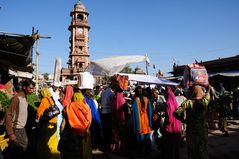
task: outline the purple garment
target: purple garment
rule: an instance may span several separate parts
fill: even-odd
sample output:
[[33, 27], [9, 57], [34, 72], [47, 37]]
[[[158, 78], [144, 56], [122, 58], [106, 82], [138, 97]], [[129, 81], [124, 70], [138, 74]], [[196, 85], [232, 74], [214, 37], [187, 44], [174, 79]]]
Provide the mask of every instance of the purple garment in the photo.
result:
[[177, 104], [176, 98], [174, 94], [171, 89], [170, 87], [168, 90], [168, 97], [166, 102], [167, 104], [167, 109], [168, 119], [168, 123], [165, 127], [166, 132], [170, 133], [179, 134], [180, 134], [181, 130], [181, 125], [180, 121], [176, 119], [173, 115], [173, 114], [178, 107], [178, 102]]
[[116, 94], [115, 92], [115, 95], [113, 99], [113, 107], [112, 112], [113, 114], [113, 118], [117, 118], [117, 122], [119, 122], [119, 124], [125, 121], [125, 117], [123, 109], [123, 107], [126, 102], [123, 96], [123, 93], [121, 93], [117, 92]]
[[121, 152], [122, 148], [123, 140], [123, 136], [122, 132], [124, 127], [125, 121], [125, 116], [123, 107], [126, 101], [125, 100], [123, 97], [123, 93], [116, 92], [113, 99], [112, 116], [112, 133], [111, 146], [111, 150], [114, 152]]

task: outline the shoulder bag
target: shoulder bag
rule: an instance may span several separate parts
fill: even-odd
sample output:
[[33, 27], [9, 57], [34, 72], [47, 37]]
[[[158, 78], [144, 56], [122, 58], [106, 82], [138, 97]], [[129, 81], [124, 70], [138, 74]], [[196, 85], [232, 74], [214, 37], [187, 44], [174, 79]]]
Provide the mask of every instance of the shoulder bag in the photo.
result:
[[48, 98], [47, 98], [50, 104], [50, 107], [45, 110], [41, 117], [41, 120], [44, 121], [48, 121], [60, 114], [60, 110], [55, 103], [53, 99], [54, 105], [52, 105]]

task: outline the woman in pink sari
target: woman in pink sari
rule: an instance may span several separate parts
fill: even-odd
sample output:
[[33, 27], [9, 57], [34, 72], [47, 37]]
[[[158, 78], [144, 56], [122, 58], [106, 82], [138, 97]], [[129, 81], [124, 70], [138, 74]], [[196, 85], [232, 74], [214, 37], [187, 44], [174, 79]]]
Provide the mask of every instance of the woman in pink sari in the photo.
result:
[[112, 109], [112, 134], [111, 149], [113, 152], [122, 153], [122, 146], [126, 146], [123, 143], [124, 136], [123, 136], [125, 129], [125, 118], [124, 107], [126, 103], [126, 102], [123, 96], [123, 92], [120, 88], [116, 88], [115, 94], [112, 101], [113, 106]]
[[171, 88], [172, 87], [167, 86], [167, 91], [166, 98], [167, 108], [166, 117], [163, 130], [163, 139], [162, 154], [161, 154], [163, 159], [178, 159], [179, 157], [179, 146], [181, 138], [181, 124], [179, 120], [175, 118], [173, 114], [178, 107], [178, 106], [175, 95], [174, 94]]

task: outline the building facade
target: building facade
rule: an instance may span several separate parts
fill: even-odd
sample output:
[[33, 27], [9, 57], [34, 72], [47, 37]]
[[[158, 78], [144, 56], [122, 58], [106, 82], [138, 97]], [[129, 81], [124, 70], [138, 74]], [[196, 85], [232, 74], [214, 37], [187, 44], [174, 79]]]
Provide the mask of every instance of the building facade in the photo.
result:
[[89, 63], [89, 49], [88, 45], [89, 41], [88, 33], [90, 28], [88, 22], [88, 16], [89, 14], [86, 9], [82, 2], [78, 1], [75, 5], [73, 9], [70, 14], [71, 18], [71, 23], [68, 29], [70, 32], [69, 43], [70, 41], [70, 49], [69, 58], [67, 64], [68, 64], [68, 68], [62, 68], [61, 75], [62, 81], [63, 83], [66, 79], [71, 80], [78, 80], [79, 76], [79, 73], [84, 71], [88, 65]]
[[[215, 87], [219, 87], [219, 84], [222, 83], [226, 89], [227, 90], [233, 90], [234, 88], [239, 87], [239, 55], [234, 56], [224, 58], [220, 58], [213, 60], [208, 61], [194, 62], [200, 65], [205, 66], [209, 75], [209, 83]], [[185, 69], [185, 65], [178, 65], [174, 64], [173, 68], [173, 72], [170, 73], [172, 73], [174, 77], [183, 77], [184, 69]]]

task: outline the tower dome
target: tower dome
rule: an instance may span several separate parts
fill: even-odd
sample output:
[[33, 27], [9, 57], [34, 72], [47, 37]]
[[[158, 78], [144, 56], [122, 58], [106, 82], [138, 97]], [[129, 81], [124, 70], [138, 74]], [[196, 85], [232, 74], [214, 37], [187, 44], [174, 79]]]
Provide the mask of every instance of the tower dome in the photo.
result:
[[87, 12], [84, 5], [83, 4], [80, 0], [74, 5], [74, 11], [76, 11]]

